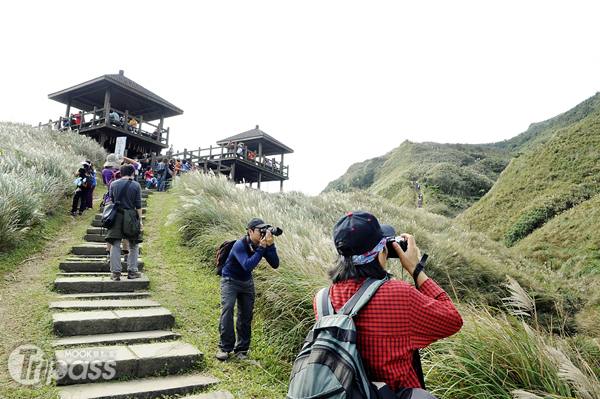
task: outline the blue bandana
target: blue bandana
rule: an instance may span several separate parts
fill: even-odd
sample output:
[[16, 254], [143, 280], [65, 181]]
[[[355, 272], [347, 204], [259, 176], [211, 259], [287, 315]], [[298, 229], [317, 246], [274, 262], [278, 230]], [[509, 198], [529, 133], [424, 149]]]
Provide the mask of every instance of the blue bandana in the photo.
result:
[[[354, 265], [363, 265], [372, 262], [377, 256], [380, 251], [385, 247], [386, 243], [386, 239], [384, 236], [374, 249], [361, 255], [353, 255], [351, 259]], [[345, 257], [342, 255], [340, 255], [340, 259], [345, 262]]]

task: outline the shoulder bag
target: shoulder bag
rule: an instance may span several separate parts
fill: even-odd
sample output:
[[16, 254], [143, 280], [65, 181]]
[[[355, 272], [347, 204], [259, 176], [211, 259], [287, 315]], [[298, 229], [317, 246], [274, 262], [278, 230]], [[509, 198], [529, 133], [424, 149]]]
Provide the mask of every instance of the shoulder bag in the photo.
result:
[[120, 203], [124, 196], [128, 188], [132, 181], [131, 178], [125, 185], [122, 192], [120, 194], [118, 199], [113, 203], [107, 206], [105, 206], [102, 217], [102, 227], [108, 229], [109, 229], [113, 226]]

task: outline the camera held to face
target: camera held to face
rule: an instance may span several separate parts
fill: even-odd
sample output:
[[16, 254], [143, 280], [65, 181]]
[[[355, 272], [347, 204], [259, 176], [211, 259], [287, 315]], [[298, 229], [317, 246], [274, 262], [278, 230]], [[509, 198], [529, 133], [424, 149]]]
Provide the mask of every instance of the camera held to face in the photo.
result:
[[283, 232], [283, 230], [282, 229], [278, 227], [266, 226], [261, 229], [261, 238], [263, 238], [266, 234], [267, 230], [271, 232], [273, 236], [280, 236]]
[[406, 239], [404, 237], [398, 236], [396, 237], [387, 237], [386, 241], [386, 245], [388, 250], [388, 258], [397, 258], [399, 257], [396, 251], [393, 246], [393, 243], [396, 242], [398, 243], [403, 251], [406, 252], [408, 243]]

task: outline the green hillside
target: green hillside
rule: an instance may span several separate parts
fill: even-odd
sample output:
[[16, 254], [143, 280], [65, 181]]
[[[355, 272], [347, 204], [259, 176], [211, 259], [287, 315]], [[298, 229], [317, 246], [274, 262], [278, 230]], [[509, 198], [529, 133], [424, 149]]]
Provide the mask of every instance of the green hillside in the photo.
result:
[[512, 245], [529, 234], [560, 213], [587, 201], [597, 193], [600, 188], [600, 110], [597, 110], [583, 120], [557, 132], [553, 138], [530, 153], [512, 161], [496, 184], [488, 194], [459, 217], [458, 221], [474, 230], [485, 232], [495, 239], [499, 240], [504, 238], [507, 245]]
[[[346, 192], [363, 188], [370, 193], [381, 195], [399, 205], [413, 207], [417, 206], [419, 193], [423, 194], [423, 207], [429, 211], [447, 216], [455, 216], [470, 206], [490, 190], [500, 173], [508, 164], [510, 157], [507, 150], [479, 145], [457, 144], [417, 143], [405, 141], [397, 148], [383, 156], [352, 165], [344, 175], [332, 182], [325, 188], [324, 192], [335, 190]], [[418, 192], [414, 183], [415, 179], [421, 187]]]
[[546, 121], [531, 124], [528, 130], [509, 140], [482, 145], [423, 143], [404, 142], [397, 148], [382, 156], [352, 165], [344, 175], [332, 182], [325, 188], [324, 192], [335, 190], [346, 192], [359, 189], [382, 195], [398, 205], [416, 207], [418, 194], [413, 184], [414, 179], [420, 183], [423, 196], [423, 208], [431, 212], [453, 217], [468, 209], [488, 192], [498, 179], [500, 174], [512, 159], [532, 152], [550, 141], [555, 136], [581, 122], [600, 109], [600, 92], [566, 112]]

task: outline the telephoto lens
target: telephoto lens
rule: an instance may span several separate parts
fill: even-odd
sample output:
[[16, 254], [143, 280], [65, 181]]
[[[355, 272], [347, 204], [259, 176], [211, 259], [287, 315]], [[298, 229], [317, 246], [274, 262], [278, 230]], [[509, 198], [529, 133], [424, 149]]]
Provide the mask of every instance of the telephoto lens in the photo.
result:
[[273, 236], [280, 236], [283, 232], [283, 230], [282, 229], [278, 227], [267, 226], [261, 229], [261, 236], [264, 237], [267, 231], [270, 231], [271, 232]]

